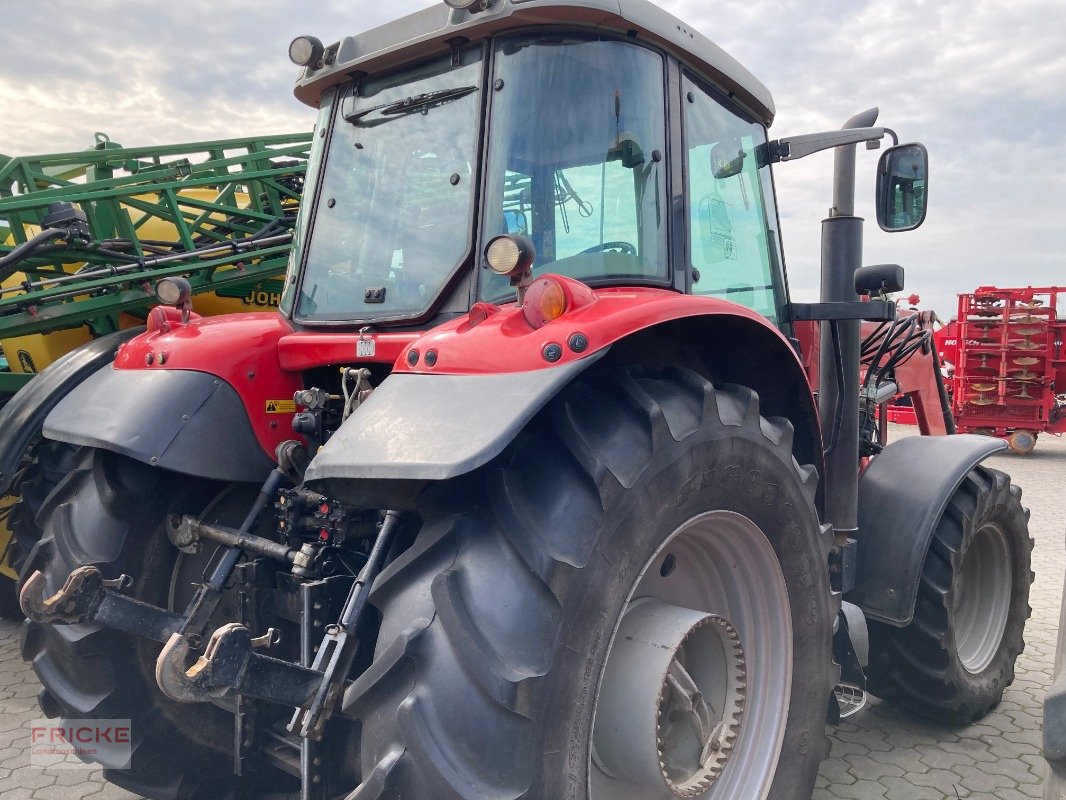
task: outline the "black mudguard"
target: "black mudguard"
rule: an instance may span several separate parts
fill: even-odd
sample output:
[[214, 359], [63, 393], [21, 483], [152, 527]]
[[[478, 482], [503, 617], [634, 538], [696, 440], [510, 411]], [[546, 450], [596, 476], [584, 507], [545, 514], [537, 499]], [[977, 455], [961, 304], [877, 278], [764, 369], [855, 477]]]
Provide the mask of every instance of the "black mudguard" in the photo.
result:
[[969, 435], [930, 437], [907, 437], [891, 444], [873, 460], [859, 481], [858, 544], [858, 571], [856, 588], [847, 595], [847, 600], [861, 608], [869, 619], [905, 628], [913, 619], [920, 577], [934, 531], [950, 499], [972, 469], [989, 456], [1006, 448], [1004, 441], [989, 437]]
[[59, 358], [23, 387], [0, 411], [0, 497], [8, 492], [28, 446], [41, 432], [44, 420], [56, 405], [79, 384], [102, 367], [112, 362], [120, 345], [144, 331], [142, 326], [101, 337]]
[[606, 353], [606, 348], [583, 359], [564, 365], [530, 372], [478, 375], [391, 374], [318, 452], [305, 473], [305, 483], [318, 491], [356, 505], [374, 505], [386, 496], [395, 498], [402, 487], [410, 490], [408, 497], [428, 482], [446, 480], [473, 471], [501, 453], [529, 421], [567, 384]]
[[216, 480], [261, 483], [275, 465], [257, 441], [240, 395], [226, 382], [209, 373], [181, 370], [118, 370], [109, 365], [89, 376], [56, 405], [44, 422], [43, 433], [50, 439], [112, 451], [154, 466], [181, 473]]

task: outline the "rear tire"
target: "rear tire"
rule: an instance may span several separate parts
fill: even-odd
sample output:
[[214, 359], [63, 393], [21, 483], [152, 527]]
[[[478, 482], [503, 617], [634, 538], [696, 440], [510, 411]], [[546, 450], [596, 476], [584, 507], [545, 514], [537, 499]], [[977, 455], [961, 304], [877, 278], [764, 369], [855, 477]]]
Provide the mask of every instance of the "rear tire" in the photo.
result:
[[[383, 616], [374, 663], [347, 692], [343, 708], [363, 721], [363, 781], [351, 800], [523, 798], [642, 800], [663, 796], [628, 782], [608, 795], [599, 790], [590, 748], [602, 678], [618, 624], [644, 574], [669, 581], [672, 570], [692, 566], [660, 556], [663, 543], [708, 512], [730, 512], [758, 534], [787, 593], [786, 618], [791, 620], [792, 669], [782, 687], [769, 682], [766, 666], [750, 664], [747, 692], [785, 692], [778, 731], [745, 722], [724, 773], [701, 797], [711, 800], [733, 797], [810, 800], [820, 760], [829, 752], [824, 722], [837, 671], [832, 663], [830, 637], [833, 614], [826, 561], [830, 541], [820, 531], [813, 503], [817, 474], [793, 458], [791, 423], [761, 417], [755, 392], [734, 385], [716, 389], [694, 372], [670, 369], [653, 377], [629, 370], [585, 376], [535, 419], [501, 457], [484, 469], [432, 490], [422, 503], [426, 523], [413, 545], [378, 577], [371, 598]], [[772, 613], [747, 617], [752, 629], [739, 631], [742, 644], [779, 628]], [[709, 586], [725, 585], [734, 563], [700, 561]], [[739, 754], [759, 748], [770, 755], [753, 771]]]
[[[30, 662], [43, 685], [39, 703], [47, 715], [62, 717], [63, 724], [86, 719], [131, 719], [132, 767], [128, 770], [104, 769], [105, 778], [127, 790], [153, 798], [232, 798], [236, 781], [232, 773], [233, 716], [213, 704], [181, 705], [163, 697], [154, 680], [154, 667], [161, 645], [91, 623], [71, 625], [42, 625], [26, 621], [23, 634], [23, 658]], [[166, 608], [171, 575], [179, 552], [167, 540], [162, 527], [164, 515], [173, 511], [200, 513], [223, 487], [151, 468], [104, 451], [81, 449], [75, 468], [49, 495], [40, 514], [44, 536], [31, 553], [24, 574], [40, 570], [46, 577], [48, 590], [56, 591], [74, 568], [86, 564], [97, 565], [108, 579], [126, 573], [134, 577], [133, 597]]]
[[936, 529], [923, 569], [913, 623], [902, 629], [870, 621], [871, 661], [869, 671], [869, 692], [886, 699], [916, 719], [962, 727], [982, 718], [1000, 703], [1004, 689], [1013, 682], [1016, 659], [1024, 649], [1023, 630], [1031, 611], [1028, 602], [1033, 575], [1031, 568], [1032, 541], [1028, 532], [1028, 511], [1021, 506], [1021, 491], [1004, 472], [977, 466], [954, 495]]
[[[67, 443], [48, 440], [41, 440], [31, 447], [25, 458], [25, 471], [12, 492], [16, 498], [7, 518], [7, 526], [10, 538], [5, 555], [6, 564], [19, 576], [29, 554], [40, 539], [42, 532], [37, 523], [37, 515], [48, 495], [73, 468], [76, 461], [77, 448]], [[6, 575], [0, 575], [0, 617], [11, 620], [24, 619], [18, 600], [19, 582]]]

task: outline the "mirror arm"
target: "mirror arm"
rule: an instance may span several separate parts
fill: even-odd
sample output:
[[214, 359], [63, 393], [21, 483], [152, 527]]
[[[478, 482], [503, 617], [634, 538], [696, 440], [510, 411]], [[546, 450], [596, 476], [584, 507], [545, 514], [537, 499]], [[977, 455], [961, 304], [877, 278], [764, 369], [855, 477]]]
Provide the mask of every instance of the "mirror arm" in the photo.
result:
[[888, 128], [880, 127], [863, 127], [789, 137], [769, 142], [767, 146], [767, 153], [770, 163], [795, 160], [825, 150], [847, 145], [853, 145], [865, 142], [875, 150], [879, 145], [880, 140], [889, 135], [896, 141], [896, 134]]

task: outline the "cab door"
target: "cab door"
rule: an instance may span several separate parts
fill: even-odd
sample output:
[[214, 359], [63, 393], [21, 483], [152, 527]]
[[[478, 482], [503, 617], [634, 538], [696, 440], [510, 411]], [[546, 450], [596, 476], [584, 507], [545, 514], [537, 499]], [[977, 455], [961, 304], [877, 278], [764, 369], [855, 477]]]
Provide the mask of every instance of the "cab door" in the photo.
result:
[[688, 227], [688, 263], [691, 273], [691, 293], [720, 297], [755, 310], [780, 326], [788, 323], [786, 288], [771, 171], [765, 156], [767, 139], [765, 126], [746, 119], [725, 98], [687, 74], [682, 78], [682, 96]]

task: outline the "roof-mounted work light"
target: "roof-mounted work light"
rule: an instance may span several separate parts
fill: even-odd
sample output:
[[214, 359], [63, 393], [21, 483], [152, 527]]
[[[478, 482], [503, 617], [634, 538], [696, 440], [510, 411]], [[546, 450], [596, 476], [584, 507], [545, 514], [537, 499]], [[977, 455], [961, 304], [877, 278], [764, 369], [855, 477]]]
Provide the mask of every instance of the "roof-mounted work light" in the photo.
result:
[[314, 36], [297, 36], [289, 45], [288, 53], [291, 61], [297, 66], [316, 68], [321, 65], [324, 53], [324, 47], [321, 41]]
[[446, 5], [454, 9], [475, 12], [482, 11], [490, 6], [494, 0], [445, 0]]

